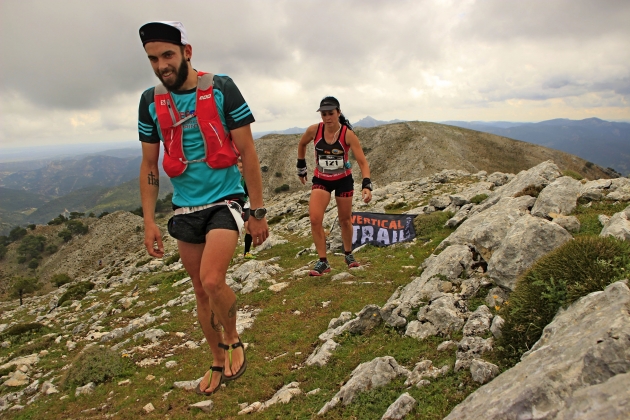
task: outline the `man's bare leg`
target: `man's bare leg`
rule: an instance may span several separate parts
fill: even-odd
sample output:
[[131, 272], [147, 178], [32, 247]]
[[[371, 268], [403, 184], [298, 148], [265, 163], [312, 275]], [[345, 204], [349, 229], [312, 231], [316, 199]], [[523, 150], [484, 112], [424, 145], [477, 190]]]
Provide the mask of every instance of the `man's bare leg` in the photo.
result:
[[[224, 229], [213, 229], [206, 236], [206, 245], [203, 251], [200, 269], [201, 283], [205, 292], [209, 297], [215, 316], [224, 327], [224, 343], [230, 345], [238, 342], [239, 338], [236, 328], [236, 322], [237, 306], [235, 293], [227, 286], [225, 278], [227, 270], [237, 244], [238, 235], [236, 231]], [[244, 356], [243, 347], [237, 347], [232, 353], [232, 364], [225, 358], [224, 373], [226, 377], [232, 376], [243, 366]]]
[[[201, 283], [200, 270], [201, 262], [205, 244], [194, 244], [178, 241], [179, 252], [184, 266], [191, 278], [196, 297], [197, 305], [197, 316], [203, 332], [211, 351], [213, 359], [212, 366], [224, 366], [225, 352], [217, 346], [223, 340], [221, 329], [216, 316], [214, 316], [214, 326], [212, 322], [212, 312], [210, 300]], [[210, 383], [211, 374], [206, 372], [200, 384], [201, 391], [212, 391], [218, 387], [220, 383], [221, 375], [216, 373], [212, 376], [212, 380]]]

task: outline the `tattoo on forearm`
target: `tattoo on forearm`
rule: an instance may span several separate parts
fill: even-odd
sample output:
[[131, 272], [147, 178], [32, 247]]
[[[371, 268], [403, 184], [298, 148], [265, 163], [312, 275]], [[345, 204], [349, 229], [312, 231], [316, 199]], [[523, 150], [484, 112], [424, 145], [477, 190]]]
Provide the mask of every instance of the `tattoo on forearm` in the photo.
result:
[[215, 324], [215, 315], [213, 311], [211, 311], [211, 325], [213, 329], [217, 332], [221, 332], [222, 330], [222, 326], [218, 320]]
[[159, 186], [159, 178], [154, 175], [153, 172], [150, 172], [149, 176], [148, 174], [148, 184], [151, 185]]
[[230, 308], [228, 312], [228, 316], [229, 318], [233, 318], [236, 316], [237, 310], [237, 308], [236, 299], [233, 304]]

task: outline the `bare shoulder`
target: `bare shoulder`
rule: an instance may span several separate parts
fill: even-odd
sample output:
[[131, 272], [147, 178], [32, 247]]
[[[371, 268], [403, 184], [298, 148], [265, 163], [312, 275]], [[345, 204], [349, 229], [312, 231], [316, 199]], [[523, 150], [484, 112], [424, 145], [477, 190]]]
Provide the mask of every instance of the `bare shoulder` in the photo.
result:
[[348, 129], [346, 133], [346, 139], [345, 137], [346, 144], [350, 145], [355, 144], [359, 144], [359, 140], [357, 136], [354, 132], [353, 130]]
[[306, 144], [311, 141], [313, 141], [317, 131], [318, 125], [319, 124], [313, 124], [307, 128], [304, 134], [303, 134], [300, 142]]

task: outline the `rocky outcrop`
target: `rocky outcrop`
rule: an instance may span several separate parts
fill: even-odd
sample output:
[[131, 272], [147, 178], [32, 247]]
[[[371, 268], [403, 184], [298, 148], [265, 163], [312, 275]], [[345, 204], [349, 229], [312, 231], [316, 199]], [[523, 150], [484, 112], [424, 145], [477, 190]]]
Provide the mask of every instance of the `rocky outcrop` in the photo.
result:
[[[445, 419], [518, 419], [527, 418], [550, 419], [586, 418], [611, 419], [630, 417], [630, 375], [630, 290], [625, 282], [617, 282], [607, 287], [605, 291], [596, 292], [580, 299], [564, 311], [559, 313], [545, 329], [541, 338], [517, 365], [502, 374], [470, 395], [449, 414]], [[581, 413], [593, 413], [597, 404], [602, 404], [595, 417], [574, 417]], [[615, 404], [606, 399], [608, 395], [614, 395]]]
[[630, 241], [630, 205], [624, 211], [614, 214], [611, 218], [606, 221], [602, 230], [599, 236], [612, 236], [625, 241]]
[[578, 181], [568, 176], [564, 176], [557, 179], [543, 189], [538, 196], [535, 204], [531, 211], [532, 215], [545, 218], [551, 213], [565, 215], [569, 215], [576, 207], [581, 185]]

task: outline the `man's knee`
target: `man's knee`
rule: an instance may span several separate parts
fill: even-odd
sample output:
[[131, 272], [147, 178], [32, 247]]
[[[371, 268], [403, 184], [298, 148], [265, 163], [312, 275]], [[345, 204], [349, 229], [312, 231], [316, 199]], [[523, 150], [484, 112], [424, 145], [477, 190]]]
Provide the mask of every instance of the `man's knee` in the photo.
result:
[[226, 283], [225, 278], [225, 274], [221, 275], [214, 274], [212, 275], [206, 275], [202, 280], [202, 285], [205, 292], [209, 297], [217, 293], [221, 288], [225, 287]]

